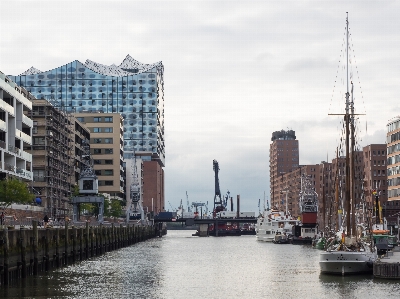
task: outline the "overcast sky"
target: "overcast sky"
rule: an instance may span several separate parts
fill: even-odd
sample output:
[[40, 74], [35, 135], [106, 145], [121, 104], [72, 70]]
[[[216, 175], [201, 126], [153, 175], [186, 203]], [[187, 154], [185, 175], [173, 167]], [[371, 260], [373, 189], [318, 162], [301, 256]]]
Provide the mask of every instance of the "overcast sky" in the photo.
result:
[[340, 137], [340, 121], [327, 113], [342, 113], [344, 108], [343, 56], [346, 12], [349, 12], [352, 69], [356, 107], [366, 117], [360, 117], [360, 131], [361, 146], [373, 143], [385, 143], [386, 125], [389, 119], [399, 115], [400, 29], [400, 1], [249, 1], [46, 1], [2, 1], [0, 3], [0, 70], [6, 74], [18, 75], [33, 65], [43, 72], [76, 60], [84, 62], [88, 59], [104, 64], [120, 64], [127, 54], [144, 63], [164, 62], [166, 164], [165, 169], [166, 209], [177, 208], [181, 199], [186, 202], [186, 190], [190, 201], [208, 202], [211, 209], [214, 196], [214, 175], [212, 163], [214, 158], [220, 163], [220, 187], [223, 194], [229, 190], [234, 197], [241, 194], [241, 211], [258, 211], [258, 200], [269, 194], [269, 148], [272, 132], [283, 129], [295, 130], [300, 147], [300, 164], [316, 164], [333, 157]]

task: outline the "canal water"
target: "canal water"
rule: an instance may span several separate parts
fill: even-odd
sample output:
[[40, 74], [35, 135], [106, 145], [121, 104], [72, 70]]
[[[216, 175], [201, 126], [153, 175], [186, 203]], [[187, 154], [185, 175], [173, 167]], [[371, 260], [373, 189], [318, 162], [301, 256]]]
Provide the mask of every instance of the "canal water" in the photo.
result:
[[308, 246], [278, 245], [256, 241], [255, 236], [226, 237], [212, 237], [200, 238], [191, 236], [193, 231], [169, 231], [167, 236], [150, 240], [125, 248], [61, 269], [35, 277], [29, 277], [20, 283], [5, 287], [0, 287], [0, 298], [109, 298], [192, 299], [203, 298], [207, 299], [262, 298], [319, 298], [360, 298], [367, 299], [400, 298], [400, 282], [374, 279], [370, 276], [356, 276], [348, 277], [321, 275], [319, 271], [318, 258], [319, 252]]

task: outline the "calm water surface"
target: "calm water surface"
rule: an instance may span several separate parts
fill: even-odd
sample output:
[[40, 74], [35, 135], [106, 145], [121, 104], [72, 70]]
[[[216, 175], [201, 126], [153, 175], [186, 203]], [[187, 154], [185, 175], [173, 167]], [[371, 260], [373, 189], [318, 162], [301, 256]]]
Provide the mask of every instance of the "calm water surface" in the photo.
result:
[[374, 279], [370, 276], [340, 277], [319, 274], [318, 251], [306, 246], [278, 245], [256, 241], [255, 236], [208, 238], [191, 237], [192, 231], [169, 231], [167, 236], [151, 240], [112, 252], [90, 260], [36, 277], [28, 277], [23, 283], [0, 288], [0, 298], [152, 298], [156, 299], [201, 298], [249, 298], [253, 299], [264, 298], [360, 298], [367, 299], [400, 298], [400, 282]]

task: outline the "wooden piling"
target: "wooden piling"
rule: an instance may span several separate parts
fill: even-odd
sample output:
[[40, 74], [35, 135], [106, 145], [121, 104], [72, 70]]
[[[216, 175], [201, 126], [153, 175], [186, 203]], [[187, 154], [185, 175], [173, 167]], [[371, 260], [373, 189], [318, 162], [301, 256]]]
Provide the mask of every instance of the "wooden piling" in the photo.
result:
[[153, 227], [113, 224], [107, 227], [103, 225], [99, 225], [99, 227], [91, 227], [86, 222], [86, 227], [82, 228], [70, 227], [66, 222], [64, 227], [56, 228], [41, 229], [38, 224], [38, 221], [32, 221], [32, 230], [23, 229], [17, 230], [9, 230], [6, 228], [0, 232], [0, 286], [9, 284], [13, 281], [32, 275], [37, 275], [43, 271], [50, 271], [55, 268], [67, 266], [75, 262], [99, 255], [104, 254], [105, 252], [125, 247], [156, 236], [157, 230]]
[[38, 273], [38, 229], [37, 227], [38, 223], [35, 219], [33, 222], [32, 220], [33, 234], [33, 256], [34, 254], [33, 263], [33, 275], [37, 275]]

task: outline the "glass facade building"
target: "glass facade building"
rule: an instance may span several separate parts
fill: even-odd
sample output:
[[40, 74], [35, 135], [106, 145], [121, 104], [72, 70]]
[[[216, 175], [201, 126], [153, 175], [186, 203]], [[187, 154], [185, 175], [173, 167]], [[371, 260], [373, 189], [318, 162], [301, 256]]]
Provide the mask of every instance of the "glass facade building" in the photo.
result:
[[58, 108], [71, 113], [120, 113], [124, 120], [123, 132], [124, 138], [124, 158], [131, 158], [134, 152], [152, 152], [152, 160], [158, 160], [163, 167], [165, 163], [164, 120], [163, 68], [162, 62], [151, 64], [144, 64], [137, 61], [128, 55], [119, 66], [114, 65], [108, 66], [88, 60], [84, 63], [75, 61], [48, 71], [42, 72], [33, 67], [18, 76], [9, 76], [13, 81], [27, 90], [38, 99], [46, 99]]

